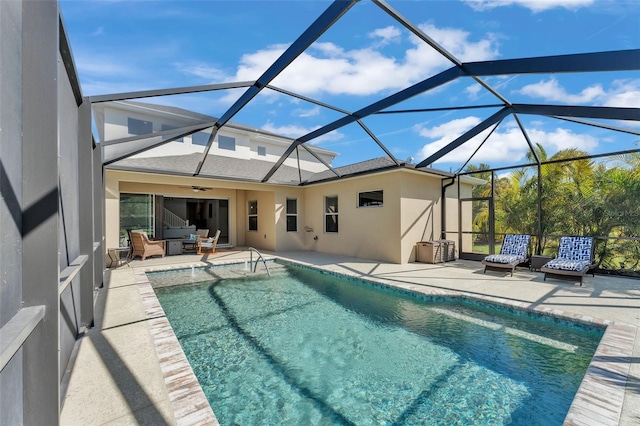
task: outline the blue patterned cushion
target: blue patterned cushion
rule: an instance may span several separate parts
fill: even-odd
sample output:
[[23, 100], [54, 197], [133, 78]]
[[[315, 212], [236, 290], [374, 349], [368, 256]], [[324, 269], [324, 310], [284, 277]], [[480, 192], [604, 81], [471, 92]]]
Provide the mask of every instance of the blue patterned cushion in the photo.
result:
[[530, 240], [530, 235], [507, 234], [504, 239], [500, 254], [505, 255], [517, 255], [526, 259]]
[[571, 260], [555, 259], [546, 263], [543, 267], [546, 268], [558, 270], [573, 271], [582, 271], [583, 269], [591, 264], [590, 260]]
[[559, 246], [557, 259], [559, 260], [582, 261], [591, 262], [593, 242], [593, 237], [561, 237]]
[[508, 264], [518, 261], [524, 261], [525, 257], [519, 255], [507, 254], [496, 254], [485, 257], [485, 262], [495, 263]]

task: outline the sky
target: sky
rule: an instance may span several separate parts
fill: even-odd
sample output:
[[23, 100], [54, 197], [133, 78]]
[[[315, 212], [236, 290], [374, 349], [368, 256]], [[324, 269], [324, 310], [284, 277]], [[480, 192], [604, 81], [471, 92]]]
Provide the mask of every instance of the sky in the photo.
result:
[[[256, 80], [332, 3], [312, 0], [212, 1], [60, 0], [60, 6], [84, 96]], [[388, 4], [461, 62], [634, 49], [640, 49], [640, 3], [636, 0], [441, 0], [437, 1], [389, 0]], [[351, 113], [451, 67], [452, 63], [406, 29], [373, 2], [362, 0], [351, 8], [270, 84]], [[501, 101], [470, 77], [463, 77], [394, 105], [384, 111], [436, 108], [441, 110], [428, 112], [373, 114], [361, 121], [397, 159], [418, 163], [497, 111], [499, 107], [452, 110], [445, 109], [456, 106], [496, 105]], [[550, 74], [482, 77], [483, 81], [511, 103], [631, 107], [640, 108], [640, 71], [627, 72]], [[265, 89], [231, 120], [295, 139], [342, 117], [343, 113]], [[549, 156], [563, 149], [574, 148], [592, 155], [640, 148], [640, 136], [551, 118], [519, 114], [519, 118], [531, 142], [541, 144]], [[482, 144], [491, 128], [434, 163], [433, 167], [455, 172], [468, 163], [503, 167], [525, 163], [529, 147], [516, 120], [509, 115]], [[339, 153], [332, 165], [340, 166], [386, 155], [360, 125], [353, 123], [308, 142]], [[246, 89], [232, 90], [151, 98], [143, 101], [175, 106], [220, 118]], [[605, 124], [640, 131], [640, 122], [609, 122]]]

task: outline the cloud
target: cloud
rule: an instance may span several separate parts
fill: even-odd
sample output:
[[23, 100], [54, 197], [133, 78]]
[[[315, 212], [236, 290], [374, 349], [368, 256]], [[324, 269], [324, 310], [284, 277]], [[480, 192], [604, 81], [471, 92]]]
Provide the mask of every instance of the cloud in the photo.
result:
[[469, 86], [464, 89], [465, 93], [467, 93], [469, 97], [469, 98], [473, 99], [477, 98], [478, 94], [482, 88], [483, 87], [478, 84], [474, 84]]
[[[348, 50], [334, 43], [329, 42], [315, 43], [304, 52], [285, 70], [273, 81], [274, 85], [305, 95], [316, 95], [324, 93], [335, 95], [347, 94], [364, 96], [407, 87], [452, 65], [449, 61], [417, 37], [394, 27], [386, 27], [375, 30], [371, 33], [376, 39], [382, 38], [383, 42], [398, 41], [405, 34], [403, 41], [408, 44], [403, 54], [396, 56], [385, 55], [380, 49], [381, 44]], [[468, 32], [453, 28], [439, 28], [429, 24], [422, 24], [421, 29], [459, 59], [465, 61], [477, 61], [495, 58], [499, 56], [496, 40], [489, 36], [473, 42]], [[257, 79], [286, 49], [288, 45], [276, 44], [255, 52], [244, 54], [241, 58], [235, 74], [229, 79], [237, 81]]]
[[604, 106], [617, 107], [625, 107], [640, 108], [640, 79], [628, 79], [624, 80], [616, 80], [611, 83], [612, 88], [608, 93], [608, 95], [603, 104]]
[[541, 81], [537, 83], [524, 86], [524, 87], [516, 92], [535, 98], [541, 98], [547, 101], [558, 102], [570, 104], [581, 104], [590, 103], [600, 97], [604, 96], [605, 93], [600, 84], [590, 86], [584, 89], [578, 94], [570, 94], [561, 86], [554, 77], [546, 81]]
[[123, 77], [129, 77], [135, 75], [135, 69], [125, 63], [110, 56], [102, 56], [93, 54], [88, 55], [80, 53], [75, 55], [75, 63], [80, 75], [90, 77], [107, 77], [115, 79], [119, 79]]
[[[529, 147], [520, 129], [516, 126], [506, 125], [493, 132], [491, 136], [477, 152], [471, 161], [475, 163], [483, 162], [491, 164], [500, 163], [512, 163], [524, 160], [526, 155], [529, 151]], [[598, 146], [598, 139], [586, 133], [575, 133], [570, 130], [560, 127], [548, 132], [539, 128], [527, 128], [527, 133], [533, 144], [540, 143], [550, 155], [562, 149], [575, 148], [589, 152]], [[421, 161], [438, 151], [480, 122], [480, 117], [467, 117], [463, 119], [457, 119], [429, 129], [425, 128], [419, 129], [419, 134], [424, 137], [436, 139], [424, 145], [416, 155], [417, 161]], [[437, 163], [456, 162], [465, 163], [489, 133], [491, 129], [487, 129], [441, 158]]]
[[595, 0], [465, 0], [466, 3], [475, 10], [482, 11], [502, 7], [515, 5], [524, 7], [536, 13], [556, 8], [563, 8], [571, 10], [575, 10], [593, 4]]
[[319, 106], [314, 106], [316, 107], [308, 108], [310, 109], [299, 108], [292, 111], [292, 115], [303, 118], [313, 117], [319, 115], [321, 111]]
[[378, 46], [383, 46], [391, 43], [400, 41], [401, 35], [402, 34], [399, 28], [392, 26], [377, 29], [368, 34], [369, 38], [380, 39]]
[[481, 122], [480, 118], [471, 116], [461, 119], [456, 119], [432, 128], [423, 128], [419, 129], [419, 135], [426, 138], [447, 137], [455, 134], [454, 138], [461, 135]]
[[174, 64], [175, 68], [181, 73], [198, 77], [210, 81], [216, 81], [220, 82], [229, 81], [229, 76], [222, 70], [212, 65], [200, 62], [190, 62], [186, 63], [178, 63]]
[[[319, 128], [321, 126], [311, 127], [312, 128], [290, 124], [292, 125], [277, 126], [269, 121], [260, 128], [263, 130], [280, 135], [292, 138], [294, 139], [305, 135]], [[345, 135], [335, 130], [328, 133], [309, 142], [309, 144], [315, 145], [319, 145], [325, 142], [331, 142], [341, 140]]]
[[554, 77], [547, 80], [525, 86], [516, 92], [535, 98], [540, 98], [546, 101], [563, 103], [568, 104], [590, 104], [603, 106], [622, 107], [640, 107], [640, 79], [616, 80], [610, 83], [610, 87], [606, 90], [599, 84], [592, 85], [585, 88], [576, 94], [571, 94], [563, 87], [558, 82]]
[[104, 28], [103, 26], [99, 26], [92, 34], [91, 32], [91, 36], [98, 36], [104, 34]]

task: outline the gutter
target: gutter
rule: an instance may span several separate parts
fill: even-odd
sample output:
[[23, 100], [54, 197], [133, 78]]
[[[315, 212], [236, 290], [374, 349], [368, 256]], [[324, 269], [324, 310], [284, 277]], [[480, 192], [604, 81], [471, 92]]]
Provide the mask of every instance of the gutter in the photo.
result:
[[[441, 209], [441, 239], [446, 239], [446, 196], [445, 198], [446, 193], [446, 189], [451, 186], [456, 182], [456, 175], [450, 178], [452, 181], [442, 186], [441, 195], [442, 204]], [[445, 179], [442, 179], [443, 183]]]

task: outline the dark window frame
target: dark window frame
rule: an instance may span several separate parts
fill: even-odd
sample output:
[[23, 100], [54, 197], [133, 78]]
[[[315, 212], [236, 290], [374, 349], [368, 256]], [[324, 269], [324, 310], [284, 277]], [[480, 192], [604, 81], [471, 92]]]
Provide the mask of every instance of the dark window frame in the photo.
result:
[[[247, 205], [248, 221], [248, 231], [258, 231], [258, 200], [249, 200]], [[252, 204], [254, 204], [254, 208], [252, 208]]]
[[366, 191], [358, 192], [358, 208], [383, 207], [384, 205], [384, 190], [374, 190], [372, 191]]
[[[324, 233], [339, 233], [339, 218], [338, 214], [339, 210], [339, 203], [337, 194], [332, 196], [325, 196], [324, 209]], [[328, 204], [331, 199], [335, 199], [335, 203]], [[332, 210], [333, 207], [336, 210]]]
[[[286, 198], [286, 231], [289, 232], [298, 232], [298, 217], [297, 198]], [[290, 202], [294, 203], [294, 212], [290, 211]]]
[[149, 134], [153, 132], [153, 122], [151, 121], [139, 119], [131, 117], [128, 117], [127, 123], [128, 129], [128, 134], [133, 135], [142, 135]]

